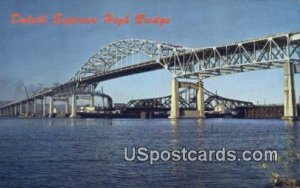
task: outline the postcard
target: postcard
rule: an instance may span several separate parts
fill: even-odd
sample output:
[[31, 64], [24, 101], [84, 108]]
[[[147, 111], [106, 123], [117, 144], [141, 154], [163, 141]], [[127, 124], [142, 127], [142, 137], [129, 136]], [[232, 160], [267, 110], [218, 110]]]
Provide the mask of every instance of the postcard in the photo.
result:
[[174, 1], [140, 0], [1, 0], [0, 5], [0, 116], [0, 187], [235, 187], [300, 187], [300, 73], [300, 0], [279, 1], [209, 0]]

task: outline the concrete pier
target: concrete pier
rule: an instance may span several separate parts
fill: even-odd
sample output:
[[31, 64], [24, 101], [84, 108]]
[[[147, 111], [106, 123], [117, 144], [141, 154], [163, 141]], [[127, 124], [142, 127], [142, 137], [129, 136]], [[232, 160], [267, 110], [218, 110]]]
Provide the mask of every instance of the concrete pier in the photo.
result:
[[13, 116], [13, 106], [11, 106], [10, 109], [10, 116]]
[[37, 100], [36, 97], [33, 101], [33, 116], [37, 116]]
[[89, 100], [90, 102], [90, 107], [93, 107], [94, 105], [94, 95], [91, 95]]
[[204, 99], [204, 92], [203, 81], [200, 81], [199, 84], [199, 86], [197, 90], [197, 110], [199, 114], [199, 118], [205, 118], [205, 111], [204, 106], [205, 108]]
[[284, 114], [283, 119], [290, 120], [295, 120], [297, 117], [296, 101], [295, 97], [294, 78], [294, 73], [293, 64], [289, 61], [287, 61], [284, 66]]
[[23, 115], [23, 106], [22, 101], [19, 105], [19, 114], [22, 115]]
[[65, 115], [70, 114], [69, 109], [69, 98], [67, 97], [65, 105]]
[[178, 88], [179, 90], [179, 84], [176, 78], [174, 78], [172, 79], [171, 96], [171, 109], [169, 118], [171, 119], [175, 119], [179, 118], [179, 93]]
[[76, 118], [77, 108], [77, 100], [76, 102], [77, 98], [75, 94], [73, 96], [72, 94], [71, 101], [71, 112], [70, 117], [72, 118]]
[[42, 103], [42, 117], [46, 117], [46, 96], [43, 96]]
[[17, 111], [17, 107], [18, 107], [16, 103], [14, 106], [14, 116], [17, 117], [18, 115]]
[[29, 101], [26, 101], [26, 102], [25, 106], [26, 104], [25, 109], [25, 116], [28, 117], [29, 115]]
[[54, 109], [54, 99], [51, 95], [50, 97], [49, 108], [49, 118], [53, 117]]

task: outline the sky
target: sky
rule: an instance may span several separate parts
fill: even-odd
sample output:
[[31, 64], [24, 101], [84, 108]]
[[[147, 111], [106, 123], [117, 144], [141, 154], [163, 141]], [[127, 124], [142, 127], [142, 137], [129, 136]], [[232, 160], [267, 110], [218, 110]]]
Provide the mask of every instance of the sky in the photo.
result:
[[[33, 90], [42, 86], [50, 86], [57, 82], [62, 83], [72, 78], [75, 74], [91, 56], [107, 44], [123, 39], [144, 39], [171, 43], [189, 47], [202, 47], [225, 44], [264, 36], [272, 34], [300, 31], [300, 0], [283, 1], [279, 0], [253, 0], [249, 1], [227, 0], [191, 0], [187, 1], [179, 0], [74, 0], [0, 0], [0, 100], [12, 100], [26, 96], [22, 84]], [[216, 77], [204, 80], [204, 86], [209, 90], [215, 92], [222, 96], [264, 104], [283, 103], [283, 69], [274, 69], [272, 70], [256, 71]], [[131, 99], [147, 98], [170, 95], [171, 91], [171, 75], [166, 69], [119, 78], [99, 83], [98, 88], [103, 87], [105, 92], [111, 96], [115, 102], [127, 102]], [[154, 17], [158, 16], [170, 19], [170, 23], [160, 27], [156, 25], [137, 25], [133, 22], [119, 26], [103, 23], [102, 18], [107, 12], [119, 17], [124, 17], [128, 15], [131, 19], [137, 14], [142, 13], [149, 17]], [[74, 25], [56, 25], [51, 23], [51, 17], [57, 13], [62, 13], [64, 17], [97, 17], [97, 24]], [[19, 13], [25, 17], [30, 15], [34, 17], [46, 15], [48, 20], [46, 24], [35, 25], [23, 24], [10, 24], [10, 14]], [[295, 81], [297, 100], [300, 95], [300, 74], [295, 74]]]

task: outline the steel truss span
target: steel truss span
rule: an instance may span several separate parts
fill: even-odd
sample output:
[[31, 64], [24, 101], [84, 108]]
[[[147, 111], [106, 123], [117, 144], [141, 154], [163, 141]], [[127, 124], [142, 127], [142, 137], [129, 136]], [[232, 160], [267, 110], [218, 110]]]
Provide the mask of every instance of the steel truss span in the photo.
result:
[[[132, 100], [127, 103], [126, 108], [127, 110], [131, 110], [160, 111], [166, 111], [170, 110], [171, 106], [171, 95], [167, 95], [169, 96], [154, 98]], [[210, 111], [215, 109], [220, 104], [224, 105], [227, 109], [234, 110], [238, 107], [243, 107], [248, 106], [246, 107], [255, 106], [252, 102], [236, 100], [220, 96], [209, 91], [204, 88], [205, 100], [205, 110]], [[186, 88], [182, 89], [179, 93], [179, 108], [184, 109], [197, 109], [196, 98], [197, 92], [194, 86], [199, 86], [196, 84], [192, 83]]]
[[263, 37], [258, 39], [239, 42], [235, 43], [212, 47], [196, 49], [192, 49], [192, 51], [176, 57], [172, 57], [170, 61], [175, 61], [171, 65], [163, 59], [162, 62], [169, 66], [167, 68], [179, 77], [194, 78], [200, 78], [202, 79], [222, 75], [257, 70], [276, 68], [282, 68], [285, 62], [289, 61], [295, 64], [300, 64], [300, 33], [289, 33], [287, 34], [282, 34]]

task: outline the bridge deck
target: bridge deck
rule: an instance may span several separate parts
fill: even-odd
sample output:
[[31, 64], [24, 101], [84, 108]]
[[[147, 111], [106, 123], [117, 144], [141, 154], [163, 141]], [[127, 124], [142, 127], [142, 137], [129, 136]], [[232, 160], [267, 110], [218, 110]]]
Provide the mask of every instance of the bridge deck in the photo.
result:
[[[179, 77], [192, 78], [209, 78], [209, 77], [263, 69], [281, 68], [286, 61], [291, 61], [298, 64], [300, 63], [300, 32], [295, 33], [288, 33], [268, 36], [256, 39], [238, 42], [219, 46], [211, 47], [190, 49], [177, 46], [171, 45], [167, 54], [171, 55], [161, 57], [156, 60], [149, 61], [117, 69], [107, 71], [103, 73], [97, 73], [91, 76], [84, 77], [79, 80], [73, 80], [56, 87], [37, 93], [29, 97], [9, 104], [0, 108], [2, 108], [37, 98], [40, 98], [46, 95], [55, 95], [62, 91], [72, 92], [79, 86], [97, 85], [99, 82], [124, 76], [150, 71], [166, 68]], [[159, 49], [155, 49], [156, 56]], [[137, 39], [135, 42], [140, 43]], [[170, 50], [173, 46], [174, 50]], [[160, 45], [164, 45], [162, 42]]]

